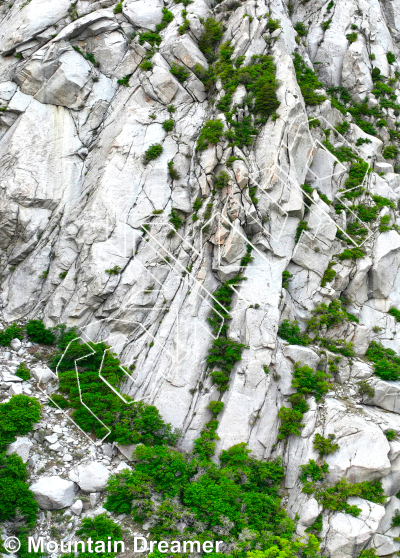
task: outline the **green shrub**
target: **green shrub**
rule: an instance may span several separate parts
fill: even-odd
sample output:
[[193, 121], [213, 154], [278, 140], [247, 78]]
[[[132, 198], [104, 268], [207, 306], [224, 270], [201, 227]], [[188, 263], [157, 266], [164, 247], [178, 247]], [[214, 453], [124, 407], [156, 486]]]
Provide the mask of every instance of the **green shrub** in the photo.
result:
[[292, 277], [293, 277], [291, 273], [290, 275], [290, 272], [286, 270], [285, 269], [282, 273], [282, 288], [289, 290], [289, 283]]
[[301, 332], [297, 321], [290, 322], [286, 318], [278, 328], [278, 335], [283, 339], [287, 341], [291, 344], [306, 346], [310, 343], [310, 339], [306, 335]]
[[334, 300], [328, 305], [322, 303], [316, 307], [316, 308], [312, 313], [314, 314], [312, 318], [307, 321], [307, 329], [315, 332], [326, 327], [328, 329], [335, 327], [347, 321], [359, 321], [353, 315], [348, 313], [342, 306], [341, 300]]
[[349, 122], [345, 121], [344, 122], [336, 126], [335, 128], [339, 133], [343, 135], [348, 131], [350, 126]]
[[0, 451], [3, 451], [8, 444], [12, 443], [17, 435], [24, 435], [31, 431], [33, 424], [40, 420], [40, 412], [41, 406], [39, 402], [36, 398], [32, 398], [25, 395], [14, 395], [9, 402], [0, 404]]
[[22, 362], [23, 363], [20, 363], [16, 370], [15, 374], [23, 380], [25, 381], [29, 379], [30, 377], [30, 371], [26, 364]]
[[199, 137], [197, 141], [197, 145], [196, 149], [201, 151], [207, 149], [210, 144], [216, 144], [219, 142], [223, 132], [223, 124], [221, 120], [217, 119], [218, 120], [208, 120], [203, 127], [200, 133]]
[[208, 17], [204, 23], [204, 31], [202, 36], [198, 44], [199, 48], [203, 53], [208, 61], [211, 63], [215, 60], [215, 49], [222, 37], [224, 30], [223, 24], [216, 21], [213, 17]]
[[115, 14], [122, 13], [122, 2], [118, 2], [114, 8], [113, 13]]
[[305, 36], [308, 34], [308, 30], [306, 26], [305, 26], [303, 22], [298, 22], [294, 27], [294, 28], [299, 36]]
[[303, 232], [309, 229], [307, 222], [308, 221], [305, 221], [301, 220], [296, 230], [295, 240], [296, 244], [300, 239], [301, 236]]
[[159, 144], [152, 144], [146, 151], [143, 158], [143, 164], [146, 165], [151, 161], [159, 157], [163, 151], [163, 147]]
[[126, 87], [129, 87], [129, 80], [132, 74], [128, 74], [122, 78], [117, 80], [117, 83]]
[[330, 262], [326, 270], [325, 271], [321, 280], [321, 287], [325, 287], [327, 283], [329, 283], [333, 281], [336, 275], [336, 271], [331, 268], [334, 264], [334, 262]]
[[299, 477], [301, 482], [304, 483], [308, 482], [310, 480], [316, 482], [323, 481], [326, 474], [329, 473], [329, 469], [328, 465], [325, 461], [320, 465], [315, 462], [316, 461], [311, 459], [307, 464], [300, 466], [301, 472]]
[[346, 35], [346, 39], [351, 43], [355, 42], [357, 40], [358, 34], [355, 32], [347, 34]]
[[229, 174], [224, 171], [221, 171], [219, 175], [215, 178], [214, 183], [214, 188], [218, 190], [223, 188], [228, 185], [230, 178]]
[[394, 54], [395, 53], [393, 53], [389, 51], [386, 56], [387, 56], [387, 59], [389, 64], [393, 64], [395, 62], [396, 58]]
[[369, 549], [363, 550], [362, 550], [358, 557], [359, 558], [377, 558], [376, 549], [372, 548]]
[[[31, 528], [35, 522], [38, 509], [38, 505], [34, 498], [33, 493], [29, 490], [29, 486], [26, 482], [28, 478], [27, 466], [17, 454], [6, 455], [5, 453], [0, 453], [0, 522], [13, 521], [18, 532], [23, 526]], [[2, 407], [0, 404], [0, 413]]]
[[358, 393], [363, 397], [365, 396], [370, 399], [375, 396], [375, 389], [365, 380], [358, 382]]
[[280, 21], [279, 19], [275, 19], [269, 18], [267, 24], [266, 29], [271, 33], [272, 33], [278, 29], [281, 28]]
[[356, 248], [348, 249], [346, 248], [342, 253], [338, 255], [339, 260], [342, 261], [348, 259], [360, 259], [365, 257], [365, 253], [360, 248]]
[[50, 329], [46, 329], [44, 324], [42, 320], [29, 320], [26, 326], [26, 331], [28, 338], [32, 341], [36, 343], [49, 344], [53, 344], [55, 340], [55, 335]]
[[400, 311], [393, 307], [391, 307], [388, 313], [395, 318], [397, 322], [400, 322]]
[[291, 408], [281, 407], [277, 415], [281, 422], [279, 429], [278, 440], [284, 439], [286, 437], [292, 434], [296, 435], [300, 435], [301, 429], [305, 426], [302, 423], [303, 414], [301, 411]]
[[368, 359], [374, 363], [374, 373], [382, 379], [388, 381], [395, 381], [399, 379], [400, 375], [400, 357], [391, 349], [384, 348], [382, 344], [372, 340], [365, 355]]
[[255, 112], [263, 116], [264, 117], [268, 117], [274, 113], [279, 108], [280, 104], [277, 97], [276, 92], [276, 85], [268, 82], [266, 82], [257, 90], [255, 98]]
[[184, 225], [184, 220], [181, 219], [181, 215], [180, 214], [177, 210], [173, 209], [172, 209], [170, 214], [170, 218], [169, 221], [173, 226], [176, 231]]
[[[389, 222], [390, 224], [390, 215], [385, 215], [381, 217], [379, 225], [379, 232], [381, 232], [381, 233], [389, 231], [390, 229]], [[398, 311], [396, 312], [399, 312], [399, 316], [400, 316], [400, 312]]]
[[180, 177], [180, 175], [174, 166], [174, 162], [172, 161], [171, 161], [167, 163], [168, 169], [168, 173], [172, 180], [178, 180]]
[[163, 14], [162, 19], [160, 23], [156, 25], [156, 33], [160, 33], [163, 29], [165, 29], [170, 22], [174, 19], [173, 13], [166, 8], [163, 8], [162, 11]]
[[399, 150], [396, 146], [386, 146], [383, 151], [382, 154], [385, 159], [394, 159], [398, 156]]
[[320, 105], [327, 97], [323, 95], [316, 94], [315, 90], [324, 86], [319, 80], [317, 74], [312, 69], [308, 68], [299, 54], [295, 52], [294, 57], [294, 65], [297, 81], [299, 85], [306, 105]]
[[22, 340], [23, 338], [23, 328], [14, 323], [5, 329], [0, 332], [0, 346], [9, 346], [12, 339], [16, 338]]
[[187, 69], [175, 63], [173, 63], [170, 69], [171, 74], [173, 74], [180, 83], [182, 83], [189, 77], [190, 73]]
[[392, 441], [397, 435], [397, 433], [392, 429], [388, 429], [384, 431], [384, 433], [386, 437], [389, 441]]
[[208, 407], [215, 416], [219, 414], [223, 409], [224, 407], [224, 403], [220, 401], [210, 401]]
[[107, 269], [105, 270], [108, 274], [113, 275], [117, 275], [121, 273], [121, 267], [117, 265], [116, 265], [110, 269]]
[[319, 453], [320, 457], [334, 453], [339, 449], [339, 445], [333, 442], [335, 436], [332, 434], [328, 435], [328, 438], [324, 438], [323, 436], [316, 432], [314, 439], [313, 445], [315, 450]]
[[163, 129], [167, 132], [169, 132], [173, 130], [175, 123], [173, 119], [166, 119], [162, 124]]
[[315, 395], [316, 401], [320, 400], [323, 395], [329, 391], [329, 385], [326, 380], [331, 376], [322, 370], [316, 370], [316, 371], [307, 365], [301, 366], [301, 363], [295, 363], [292, 382], [292, 386], [299, 394], [308, 395]]
[[344, 478], [331, 487], [318, 489], [315, 494], [316, 499], [322, 505], [324, 509], [329, 509], [335, 511], [340, 511], [344, 513], [348, 513], [356, 517], [361, 513], [361, 509], [354, 505], [350, 506], [346, 500], [351, 497], [358, 497], [366, 499], [372, 502], [381, 504], [387, 501], [380, 481], [366, 481], [359, 483], [352, 483]]
[[152, 70], [153, 66], [152, 62], [150, 60], [146, 59], [142, 61], [142, 62], [139, 66], [139, 68], [145, 71], [149, 71]]

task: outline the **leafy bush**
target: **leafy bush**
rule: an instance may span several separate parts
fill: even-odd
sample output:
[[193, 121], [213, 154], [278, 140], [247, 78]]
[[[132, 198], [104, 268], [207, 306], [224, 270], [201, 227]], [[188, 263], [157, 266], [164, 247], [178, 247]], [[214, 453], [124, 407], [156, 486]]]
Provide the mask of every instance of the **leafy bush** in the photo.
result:
[[368, 549], [366, 549], [361, 551], [358, 558], [377, 558], [376, 549], [372, 548]]
[[[379, 232], [381, 232], [381, 233], [389, 231], [390, 229], [389, 222], [390, 224], [390, 215], [385, 215], [381, 217], [379, 225]], [[400, 313], [399, 311], [399, 315], [400, 317]]]
[[14, 395], [9, 402], [0, 404], [0, 451], [4, 450], [6, 446], [14, 441], [17, 435], [24, 435], [31, 431], [33, 424], [40, 420], [40, 412], [41, 406], [38, 400], [21, 394], [22, 395]]
[[198, 45], [200, 49], [203, 53], [208, 61], [211, 63], [215, 60], [215, 56], [214, 52], [217, 45], [221, 39], [224, 31], [223, 23], [217, 22], [213, 17], [208, 17], [204, 23], [204, 31]]
[[271, 33], [272, 33], [278, 29], [281, 28], [280, 21], [281, 20], [277, 19], [269, 18], [267, 24], [266, 29]]
[[375, 389], [365, 380], [358, 382], [358, 390], [359, 394], [363, 397], [365, 396], [370, 399], [370, 398], [374, 397], [375, 393]]
[[16, 338], [22, 340], [23, 338], [23, 328], [14, 323], [5, 329], [0, 332], [0, 346], [9, 346], [12, 339]]
[[316, 332], [326, 327], [328, 329], [335, 327], [347, 321], [359, 321], [353, 315], [348, 313], [342, 306], [341, 301], [337, 300], [333, 300], [329, 305], [322, 303], [316, 307], [317, 308], [311, 312], [315, 315], [307, 321], [307, 329]]
[[120, 274], [121, 270], [121, 267], [117, 265], [114, 266], [114, 267], [105, 270], [108, 274], [112, 275], [116, 275]]
[[384, 433], [385, 435], [388, 440], [388, 441], [392, 441], [397, 435], [397, 433], [392, 429], [388, 429], [384, 431]]
[[326, 380], [331, 376], [322, 370], [316, 370], [316, 371], [307, 365], [301, 366], [301, 363], [295, 363], [292, 383], [292, 387], [299, 393], [305, 395], [314, 395], [317, 401], [326, 393], [329, 391], [329, 385]]
[[146, 165], [151, 161], [159, 157], [163, 151], [163, 147], [159, 144], [152, 144], [147, 150], [144, 155], [143, 162], [144, 165]]
[[280, 104], [277, 97], [276, 92], [276, 88], [275, 84], [267, 82], [260, 87], [256, 93], [255, 104], [255, 112], [263, 116], [263, 117], [267, 117], [275, 113], [275, 111], [279, 108]]
[[180, 176], [179, 172], [175, 169], [173, 160], [167, 163], [168, 169], [168, 173], [172, 180], [177, 180], [181, 177]]
[[286, 270], [285, 269], [282, 273], [282, 288], [289, 290], [289, 283], [292, 277], [292, 273], [291, 275], [290, 272]]
[[229, 174], [225, 171], [221, 171], [219, 175], [215, 178], [214, 183], [214, 188], [218, 190], [223, 188], [228, 185], [230, 178]]
[[342, 253], [338, 255], [339, 260], [342, 261], [346, 259], [360, 259], [365, 257], [365, 253], [359, 248], [354, 248], [350, 249], [346, 248]]
[[187, 69], [175, 63], [173, 63], [170, 69], [171, 74], [173, 74], [177, 79], [180, 83], [182, 83], [189, 77], [190, 73]]
[[356, 517], [361, 513], [361, 509], [354, 505], [350, 506], [346, 500], [351, 497], [358, 497], [363, 498], [375, 503], [385, 503], [386, 498], [380, 481], [366, 481], [359, 483], [352, 483], [345, 478], [343, 478], [333, 486], [325, 489], [323, 488], [317, 490], [315, 496], [324, 509], [329, 509], [335, 511], [340, 511], [351, 514]]
[[167, 132], [169, 132], [173, 130], [174, 126], [175, 123], [173, 119], [166, 119], [162, 124], [163, 129]]
[[77, 424], [87, 432], [93, 433], [100, 438], [106, 435], [108, 431], [99, 422], [81, 403], [74, 362], [80, 358], [79, 377], [82, 400], [96, 416], [100, 417], [104, 424], [112, 430], [108, 440], [126, 445], [136, 443], [146, 443], [150, 445], [158, 445], [167, 443], [174, 445], [178, 436], [178, 432], [174, 431], [171, 426], [163, 421], [156, 407], [133, 401], [129, 396], [123, 395], [129, 404], [125, 403], [99, 376], [100, 368], [103, 377], [117, 392], [126, 375], [116, 356], [108, 351], [108, 347], [103, 343], [91, 344], [82, 344], [77, 340], [73, 341], [77, 336], [77, 332], [71, 329], [62, 336], [58, 344], [60, 351], [54, 357], [50, 365], [53, 370], [58, 365], [61, 393], [65, 394], [68, 405], [73, 411], [72, 416]]
[[309, 229], [307, 222], [308, 221], [305, 221], [301, 220], [296, 230], [295, 240], [296, 244], [300, 239], [301, 236], [303, 232]]
[[122, 13], [122, 2], [118, 2], [114, 8], [113, 13], [115, 14]]
[[291, 344], [306, 346], [310, 343], [310, 339], [306, 335], [301, 332], [297, 321], [290, 322], [286, 318], [278, 328], [278, 335], [283, 339], [287, 341]]
[[386, 146], [383, 151], [382, 154], [385, 159], [395, 159], [397, 156], [399, 152], [399, 149], [395, 146]]
[[315, 462], [316, 461], [311, 459], [307, 464], [300, 466], [301, 472], [299, 477], [302, 483], [305, 483], [310, 480], [316, 482], [324, 480], [325, 474], [329, 473], [329, 469], [328, 465], [325, 461], [320, 465]]
[[387, 56], [387, 59], [389, 64], [393, 64], [394, 63], [396, 59], [394, 53], [393, 53], [389, 51], [386, 56]]
[[122, 78], [117, 80], [117, 83], [126, 87], [129, 87], [129, 80], [132, 74], [128, 74]]
[[174, 19], [173, 13], [166, 8], [163, 8], [162, 11], [163, 14], [162, 19], [160, 23], [156, 25], [156, 33], [160, 33], [163, 29], [165, 29], [170, 22]]
[[23, 380], [25, 381], [29, 379], [30, 377], [30, 371], [26, 364], [22, 362], [23, 363], [20, 363], [16, 370], [15, 374]]
[[294, 53], [294, 66], [298, 83], [299, 85], [306, 105], [320, 105], [327, 97], [323, 95], [316, 94], [315, 90], [324, 86], [319, 80], [317, 74], [312, 69], [308, 68], [304, 61], [298, 53]]
[[215, 416], [219, 414], [223, 409], [224, 407], [224, 403], [220, 401], [211, 401], [208, 406], [208, 407]]
[[336, 126], [335, 128], [339, 133], [343, 135], [348, 131], [350, 126], [349, 123], [350, 122], [345, 121], [344, 122]]
[[26, 326], [26, 331], [28, 338], [32, 341], [36, 343], [49, 344], [53, 344], [55, 340], [55, 335], [50, 329], [46, 329], [44, 325], [42, 320], [29, 320]]
[[354, 33], [346, 34], [346, 39], [351, 43], [355, 42], [357, 40], [358, 34], [356, 32], [352, 32]]
[[27, 465], [23, 463], [22, 459], [15, 453], [7, 456], [5, 453], [0, 453], [0, 522], [16, 520], [16, 525], [20, 524], [19, 531], [22, 526], [33, 527], [38, 509], [38, 505], [34, 498], [33, 493], [29, 490], [29, 486], [26, 482], [28, 478]]
[[300, 410], [292, 409], [294, 408], [281, 407], [277, 415], [281, 422], [279, 429], [279, 433], [277, 439], [280, 440], [292, 434], [296, 435], [300, 435], [301, 429], [305, 426], [302, 423], [303, 414]]
[[399, 379], [400, 375], [400, 357], [391, 349], [384, 348], [382, 344], [372, 340], [365, 355], [368, 359], [374, 363], [374, 373], [382, 379], [388, 381], [395, 381]]
[[148, 71], [152, 70], [153, 66], [152, 62], [150, 60], [146, 59], [145, 58], [139, 66], [139, 68], [145, 71]]
[[217, 119], [218, 120], [208, 120], [203, 127], [200, 133], [199, 137], [197, 141], [197, 145], [196, 149], [201, 151], [207, 149], [210, 144], [217, 144], [220, 140], [221, 136], [223, 132], [223, 124], [221, 120]]
[[339, 445], [333, 442], [335, 436], [332, 434], [328, 435], [328, 438], [324, 438], [323, 436], [316, 432], [314, 439], [313, 445], [315, 450], [319, 453], [320, 457], [334, 453], [339, 449]]
[[334, 262], [330, 262], [326, 270], [325, 271], [321, 280], [321, 287], [325, 287], [327, 283], [328, 283], [332, 282], [336, 275], [336, 271], [331, 268], [334, 264]]
[[400, 322], [400, 311], [397, 309], [393, 307], [391, 307], [388, 313], [395, 318], [397, 322]]
[[306, 26], [305, 26], [303, 22], [298, 22], [294, 27], [299, 36], [305, 36], [308, 34], [308, 30]]

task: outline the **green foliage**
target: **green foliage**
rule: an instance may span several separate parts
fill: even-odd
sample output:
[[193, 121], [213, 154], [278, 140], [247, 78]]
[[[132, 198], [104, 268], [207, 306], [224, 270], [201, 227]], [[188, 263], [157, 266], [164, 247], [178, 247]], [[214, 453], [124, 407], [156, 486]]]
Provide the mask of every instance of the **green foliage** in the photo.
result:
[[294, 28], [299, 36], [305, 36], [308, 34], [308, 30], [306, 26], [305, 26], [303, 22], [298, 22], [294, 27]]
[[365, 396], [370, 399], [375, 396], [375, 389], [365, 380], [358, 382], [358, 393], [363, 397]]
[[373, 548], [369, 548], [371, 549], [362, 550], [358, 558], [377, 558], [376, 550]]
[[358, 321], [354, 316], [350, 314], [343, 308], [340, 300], [334, 300], [328, 305], [322, 303], [316, 307], [316, 309], [312, 312], [314, 315], [307, 323], [307, 329], [315, 332], [325, 328], [329, 329], [347, 321]]
[[325, 461], [320, 465], [315, 462], [316, 461], [311, 459], [307, 464], [300, 466], [301, 472], [299, 477], [302, 483], [305, 483], [311, 480], [311, 481], [316, 482], [324, 480], [325, 474], [329, 473], [329, 469], [328, 465]]
[[392, 441], [397, 435], [397, 433], [392, 429], [388, 429], [384, 431], [384, 433], [386, 437], [389, 441]]
[[146, 59], [145, 58], [139, 66], [139, 68], [145, 71], [148, 71], [152, 70], [153, 66], [152, 62], [150, 60]]
[[121, 267], [117, 265], [116, 265], [110, 269], [106, 269], [105, 271], [109, 274], [112, 275], [116, 275], [120, 274], [121, 270]]
[[[79, 538], [79, 540], [86, 541], [90, 539], [94, 542], [104, 541], [106, 550], [109, 543], [112, 549], [114, 548], [114, 543], [123, 540], [123, 532], [120, 526], [107, 517], [106, 513], [102, 513], [94, 518], [83, 518], [81, 527], [77, 530], [76, 534]], [[96, 555], [100, 558], [114, 558], [118, 553], [110, 552], [96, 552]], [[78, 554], [82, 558], [90, 558], [94, 552], [85, 551]], [[63, 554], [63, 558], [75, 558], [75, 553]]]
[[208, 17], [204, 23], [204, 31], [198, 45], [201, 51], [202, 51], [209, 63], [215, 62], [215, 49], [222, 37], [224, 30], [223, 24], [216, 21], [213, 17]]
[[310, 339], [306, 335], [301, 332], [297, 321], [290, 322], [286, 318], [278, 328], [278, 334], [282, 339], [286, 340], [290, 344], [306, 346], [310, 343]]
[[156, 25], [156, 33], [160, 33], [163, 29], [165, 29], [170, 22], [174, 19], [173, 13], [166, 8], [163, 8], [162, 11], [163, 14], [162, 19], [160, 23]]
[[400, 311], [393, 307], [391, 307], [388, 313], [395, 318], [397, 322], [400, 322]]
[[186, 68], [175, 63], [173, 63], [170, 69], [171, 74], [173, 74], [177, 79], [180, 83], [182, 83], [189, 77], [190, 73]]
[[346, 39], [351, 43], [355, 42], [357, 40], [358, 34], [355, 32], [347, 34], [346, 35]]
[[20, 524], [19, 531], [23, 526], [30, 528], [34, 525], [38, 508], [37, 504], [27, 482], [28, 476], [27, 467], [19, 456], [15, 454], [7, 455], [4, 453], [0, 453], [0, 522], [15, 520], [17, 517], [17, 525]]
[[306, 105], [320, 105], [327, 97], [323, 95], [316, 94], [315, 90], [323, 87], [323, 84], [319, 80], [317, 75], [312, 69], [308, 68], [299, 54], [295, 52], [294, 57], [294, 66], [298, 83], [299, 85]]
[[311, 526], [308, 527], [305, 531], [309, 533], [312, 533], [317, 534], [321, 532], [323, 528], [323, 521], [322, 514], [320, 514]]
[[143, 160], [143, 164], [146, 165], [151, 161], [159, 157], [163, 151], [163, 147], [159, 144], [152, 144], [147, 150], [144, 155]]
[[386, 146], [383, 151], [382, 154], [385, 159], [394, 159], [398, 156], [399, 150], [396, 146]]
[[181, 177], [180, 176], [179, 172], [175, 169], [173, 160], [167, 163], [168, 169], [168, 173], [172, 180], [177, 180]]
[[314, 395], [317, 401], [319, 401], [323, 395], [329, 391], [329, 385], [326, 380], [331, 376], [322, 370], [315, 370], [305, 364], [301, 366], [301, 363], [295, 363], [292, 383], [292, 387], [299, 393], [305, 395]]
[[173, 209], [172, 209], [170, 214], [170, 218], [169, 221], [173, 226], [176, 231], [184, 225], [184, 221], [181, 219], [180, 215], [177, 210]]
[[292, 434], [296, 435], [300, 435], [301, 429], [305, 426], [302, 423], [303, 413], [299, 410], [293, 408], [281, 407], [277, 415], [281, 422], [279, 429], [278, 440], [284, 439], [286, 437]]
[[295, 240], [296, 244], [299, 241], [301, 236], [303, 232], [304, 231], [308, 230], [309, 227], [308, 226], [307, 221], [300, 220], [299, 224], [296, 231]]
[[372, 340], [365, 355], [368, 359], [374, 363], [374, 373], [383, 380], [390, 381], [395, 381], [399, 379], [400, 375], [400, 357], [391, 349], [384, 348], [382, 344]]
[[50, 329], [46, 329], [44, 325], [42, 320], [29, 320], [26, 326], [26, 331], [28, 338], [32, 341], [36, 343], [49, 344], [53, 344], [55, 340], [55, 335]]
[[350, 126], [349, 122], [345, 121], [344, 122], [336, 126], [335, 128], [339, 133], [343, 135], [348, 131]]
[[366, 481], [359, 483], [352, 483], [344, 478], [331, 487], [318, 489], [315, 494], [317, 501], [326, 509], [348, 513], [356, 517], [361, 513], [361, 509], [354, 505], [350, 506], [346, 500], [351, 497], [358, 497], [363, 498], [375, 503], [385, 503], [386, 498], [380, 481]]
[[336, 271], [331, 268], [335, 264], [332, 260], [328, 265], [327, 269], [325, 271], [321, 280], [321, 287], [325, 287], [327, 283], [330, 283], [334, 279], [336, 275]]
[[365, 257], [365, 253], [359, 248], [354, 248], [350, 249], [346, 248], [342, 253], [338, 255], [339, 260], [342, 261], [348, 259], [360, 259]]
[[23, 328], [14, 323], [5, 329], [0, 332], [0, 346], [9, 346], [12, 339], [16, 338], [22, 340], [23, 338]]
[[128, 74], [122, 78], [117, 80], [117, 83], [126, 87], [129, 87], [129, 80], [132, 74]]
[[214, 184], [215, 189], [219, 190], [223, 188], [228, 185], [230, 178], [229, 174], [222, 170], [216, 179], [215, 177]]
[[217, 144], [220, 140], [221, 136], [223, 132], [223, 124], [221, 120], [217, 119], [218, 120], [208, 120], [203, 127], [201, 131], [197, 141], [197, 145], [196, 149], [201, 151], [207, 149], [210, 144]]
[[25, 381], [29, 379], [30, 377], [30, 371], [26, 364], [22, 362], [23, 363], [20, 363], [16, 370], [15, 374], [23, 380]]
[[33, 424], [40, 420], [40, 412], [41, 406], [38, 400], [21, 394], [12, 396], [9, 402], [0, 404], [0, 451], [3, 451], [7, 445], [15, 441], [17, 435], [24, 435], [31, 431]]
[[117, 391], [126, 377], [125, 372], [116, 356], [108, 351], [108, 347], [103, 343], [95, 343], [81, 344], [77, 339], [77, 332], [72, 329], [61, 336], [58, 345], [60, 351], [54, 357], [50, 364], [53, 369], [58, 365], [61, 393], [65, 395], [68, 405], [73, 411], [72, 417], [78, 425], [86, 432], [93, 433], [99, 438], [105, 436], [108, 432], [91, 413], [81, 403], [75, 368], [75, 360], [79, 358], [79, 375], [81, 395], [84, 402], [93, 413], [98, 416], [111, 431], [108, 440], [117, 442], [125, 445], [137, 443], [146, 443], [150, 445], [158, 445], [167, 443], [173, 445], [177, 439], [178, 433], [173, 430], [170, 425], [165, 423], [155, 407], [134, 401], [128, 396], [124, 395], [127, 405], [99, 376], [100, 369], [104, 379]]
[[386, 55], [387, 57], [387, 59], [389, 64], [393, 64], [395, 62], [396, 58], [394, 54], [395, 53], [393, 53], [389, 51]]
[[292, 277], [293, 277], [291, 273], [290, 275], [290, 272], [286, 270], [285, 269], [282, 273], [282, 288], [289, 290], [289, 283]]
[[[380, 218], [379, 228], [379, 232], [381, 232], [381, 233], [389, 231], [390, 229], [389, 222], [390, 224], [390, 215], [385, 215]], [[400, 316], [400, 311], [399, 314]]]
[[257, 91], [255, 97], [255, 112], [265, 117], [272, 115], [279, 107], [280, 103], [277, 98], [276, 91], [276, 83], [265, 82]]
[[167, 132], [169, 132], [173, 130], [174, 126], [175, 123], [173, 119], [166, 119], [162, 124], [163, 129]]
[[320, 457], [334, 453], [339, 449], [339, 445], [333, 442], [335, 436], [332, 434], [328, 435], [328, 438], [324, 438], [323, 436], [316, 432], [314, 439], [313, 445], [315, 450], [319, 453]]
[[224, 403], [220, 401], [210, 401], [208, 407], [215, 416], [216, 416], [222, 411], [224, 407]]
[[115, 14], [122, 13], [122, 2], [118, 2], [114, 8], [113, 13]]

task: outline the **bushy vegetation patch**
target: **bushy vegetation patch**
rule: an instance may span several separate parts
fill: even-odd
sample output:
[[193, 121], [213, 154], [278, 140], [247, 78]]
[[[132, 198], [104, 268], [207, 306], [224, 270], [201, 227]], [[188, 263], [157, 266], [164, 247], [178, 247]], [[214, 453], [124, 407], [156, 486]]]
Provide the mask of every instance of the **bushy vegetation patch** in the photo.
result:
[[374, 341], [371, 342], [365, 356], [374, 364], [374, 373], [383, 380], [390, 381], [395, 381], [399, 379], [400, 375], [400, 356], [398, 356], [394, 350], [388, 348], [384, 348], [382, 344]]
[[324, 88], [323, 84], [319, 81], [318, 76], [315, 71], [309, 68], [298, 53], [294, 53], [294, 65], [297, 81], [299, 85], [306, 105], [312, 106], [321, 104], [327, 97], [323, 95], [315, 93], [316, 89]]

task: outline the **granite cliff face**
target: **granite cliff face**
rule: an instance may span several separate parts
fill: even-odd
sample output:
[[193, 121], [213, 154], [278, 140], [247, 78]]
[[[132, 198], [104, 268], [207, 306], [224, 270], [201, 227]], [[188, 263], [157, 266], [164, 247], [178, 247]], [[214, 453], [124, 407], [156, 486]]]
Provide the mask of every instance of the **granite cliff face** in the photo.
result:
[[[383, 557], [399, 550], [399, 527], [391, 528], [391, 518], [400, 505], [400, 444], [384, 435], [386, 430], [400, 431], [400, 388], [394, 376], [373, 373], [377, 362], [365, 355], [372, 341], [399, 353], [400, 330], [394, 309], [400, 308], [400, 238], [398, 153], [400, 0], [264, 1], [165, 3], [158, 0], [88, 1], [16, 0], [11, 7], [3, 2], [0, 8], [0, 187], [1, 308], [3, 323], [41, 317], [49, 327], [62, 323], [79, 328], [84, 340], [103, 340], [114, 347], [124, 364], [136, 366], [124, 389], [130, 396], [156, 404], [164, 419], [183, 431], [182, 449], [189, 449], [209, 418], [208, 403], [221, 397], [226, 407], [219, 418], [219, 451], [244, 440], [259, 459], [281, 455], [285, 463], [288, 512], [300, 515], [299, 535], [318, 518], [322, 506], [303, 491], [298, 477], [300, 465], [318, 457], [312, 444], [316, 433], [334, 436], [341, 449], [327, 457], [329, 482], [381, 480], [389, 501], [384, 505], [354, 498], [363, 512], [357, 517], [342, 513], [324, 512], [322, 539], [326, 555], [335, 558], [355, 556], [364, 548], [374, 547]], [[215, 303], [214, 291], [240, 273], [248, 279], [236, 285], [228, 322], [229, 339], [247, 345], [231, 373], [229, 387], [220, 394], [205, 363], [215, 336], [207, 320]], [[291, 383], [296, 362], [330, 373], [331, 388], [321, 402], [310, 396], [301, 434], [277, 442], [280, 410], [295, 391]], [[271, 77], [269, 110], [259, 108], [248, 67]], [[292, 327], [296, 319], [312, 341], [298, 345], [288, 334], [278, 335], [278, 326]], [[340, 298], [337, 320], [325, 309]], [[223, 34], [212, 30], [210, 17], [223, 24]], [[160, 154], [151, 159], [153, 146], [163, 146]], [[223, 64], [218, 45], [229, 51]]]

